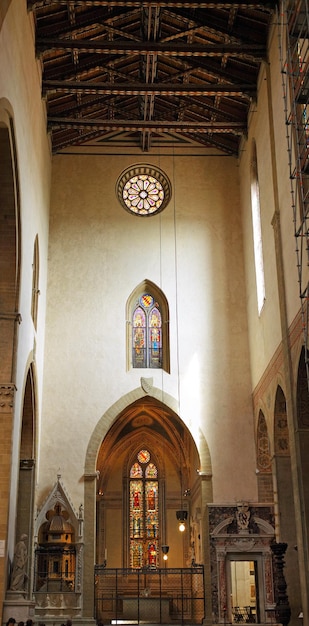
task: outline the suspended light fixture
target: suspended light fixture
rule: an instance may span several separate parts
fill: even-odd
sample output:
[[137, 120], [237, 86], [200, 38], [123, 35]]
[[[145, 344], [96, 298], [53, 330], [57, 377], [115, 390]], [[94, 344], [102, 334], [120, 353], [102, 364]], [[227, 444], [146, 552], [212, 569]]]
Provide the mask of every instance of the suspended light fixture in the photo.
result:
[[163, 545], [162, 548], [163, 556], [163, 560], [166, 561], [167, 561], [168, 557], [169, 547], [168, 545]]
[[184, 532], [184, 531], [186, 527], [185, 523], [187, 519], [188, 513], [186, 510], [179, 510], [177, 511], [176, 512], [176, 517], [179, 523], [179, 528], [180, 532]]
[[181, 505], [180, 503], [181, 508], [180, 509], [176, 511], [176, 517], [179, 523], [179, 531], [184, 533], [186, 526], [185, 522], [187, 521], [188, 514], [187, 510], [183, 508], [183, 496], [187, 496], [190, 490], [186, 489], [184, 493], [183, 488], [183, 482], [182, 459], [182, 455], [181, 444], [180, 446], [180, 476], [181, 498]]

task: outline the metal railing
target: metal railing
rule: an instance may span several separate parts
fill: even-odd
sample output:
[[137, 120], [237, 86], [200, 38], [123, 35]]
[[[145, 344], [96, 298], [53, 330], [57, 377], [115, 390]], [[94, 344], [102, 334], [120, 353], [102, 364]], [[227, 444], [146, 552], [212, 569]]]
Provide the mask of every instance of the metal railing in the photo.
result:
[[108, 569], [103, 566], [95, 566], [95, 616], [98, 621], [119, 623], [128, 622], [160, 624], [172, 623], [191, 624], [201, 624], [205, 616], [204, 587], [204, 570], [202, 565], [190, 568], [130, 569]]

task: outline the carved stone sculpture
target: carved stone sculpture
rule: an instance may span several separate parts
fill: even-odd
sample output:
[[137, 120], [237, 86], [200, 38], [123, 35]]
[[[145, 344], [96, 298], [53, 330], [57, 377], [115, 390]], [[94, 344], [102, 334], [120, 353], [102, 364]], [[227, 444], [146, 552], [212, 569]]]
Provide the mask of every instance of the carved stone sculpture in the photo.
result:
[[28, 552], [26, 542], [28, 538], [26, 534], [22, 534], [18, 543], [16, 544], [14, 554], [11, 576], [10, 590], [15, 591], [24, 591], [26, 583], [26, 567], [28, 556]]

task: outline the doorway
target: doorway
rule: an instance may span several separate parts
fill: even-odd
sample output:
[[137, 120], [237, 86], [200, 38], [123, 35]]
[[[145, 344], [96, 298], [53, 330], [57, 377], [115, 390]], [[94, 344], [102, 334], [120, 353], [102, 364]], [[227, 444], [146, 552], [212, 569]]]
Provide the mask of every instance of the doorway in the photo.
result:
[[259, 616], [259, 597], [258, 574], [258, 560], [254, 559], [244, 559], [232, 558], [229, 561], [230, 575], [230, 585], [231, 591], [230, 595], [232, 623], [257, 623], [260, 621]]

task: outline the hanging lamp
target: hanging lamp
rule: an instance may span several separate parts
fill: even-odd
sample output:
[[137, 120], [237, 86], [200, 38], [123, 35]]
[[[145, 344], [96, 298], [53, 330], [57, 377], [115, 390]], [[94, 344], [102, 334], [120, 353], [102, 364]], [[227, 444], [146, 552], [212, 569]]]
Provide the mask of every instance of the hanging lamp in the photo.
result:
[[188, 512], [185, 510], [181, 509], [176, 511], [176, 517], [179, 523], [179, 528], [180, 532], [184, 532], [184, 531], [186, 527], [185, 523], [187, 520]]

